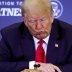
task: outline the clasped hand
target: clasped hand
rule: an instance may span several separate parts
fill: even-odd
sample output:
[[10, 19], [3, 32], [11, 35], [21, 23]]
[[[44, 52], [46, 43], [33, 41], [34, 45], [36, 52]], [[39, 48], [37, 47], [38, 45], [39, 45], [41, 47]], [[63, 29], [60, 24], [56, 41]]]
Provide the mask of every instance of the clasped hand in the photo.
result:
[[57, 67], [57, 66], [50, 63], [42, 63], [36, 62], [36, 64], [41, 64], [39, 65], [41, 66], [36, 69], [39, 70], [42, 72], [57, 72], [55, 71], [59, 72], [63, 72], [58, 68], [60, 67]]

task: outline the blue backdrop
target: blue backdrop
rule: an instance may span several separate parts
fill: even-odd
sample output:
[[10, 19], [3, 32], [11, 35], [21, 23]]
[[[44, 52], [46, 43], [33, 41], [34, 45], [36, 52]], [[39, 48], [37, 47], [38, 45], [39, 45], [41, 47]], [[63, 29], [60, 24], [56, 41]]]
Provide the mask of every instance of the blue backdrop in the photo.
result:
[[[20, 6], [21, 5], [23, 0], [0, 0], [0, 30], [3, 28], [16, 22], [18, 22], [22, 21], [21, 11]], [[72, 24], [72, 8], [71, 10], [72, 4], [72, 0], [51, 0], [52, 5], [54, 12], [54, 17], [64, 21], [70, 24]], [[1, 40], [1, 36], [0, 34], [0, 38]]]

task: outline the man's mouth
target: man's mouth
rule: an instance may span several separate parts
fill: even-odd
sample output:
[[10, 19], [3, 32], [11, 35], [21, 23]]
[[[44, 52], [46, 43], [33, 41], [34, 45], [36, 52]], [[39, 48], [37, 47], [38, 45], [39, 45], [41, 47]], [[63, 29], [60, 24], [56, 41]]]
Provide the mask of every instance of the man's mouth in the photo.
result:
[[42, 31], [38, 32], [38, 35], [45, 34], [43, 33], [45, 32]]

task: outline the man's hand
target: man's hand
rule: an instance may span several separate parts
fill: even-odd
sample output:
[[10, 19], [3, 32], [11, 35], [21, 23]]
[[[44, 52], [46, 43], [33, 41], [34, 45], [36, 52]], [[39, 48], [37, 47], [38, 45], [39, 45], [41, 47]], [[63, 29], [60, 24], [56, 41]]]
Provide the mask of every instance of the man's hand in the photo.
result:
[[39, 66], [37, 69], [42, 71], [43, 72], [55, 72], [55, 70], [58, 72], [63, 72], [59, 69], [60, 68], [50, 63], [42, 63], [36, 62], [36, 64], [40, 64], [40, 68]]

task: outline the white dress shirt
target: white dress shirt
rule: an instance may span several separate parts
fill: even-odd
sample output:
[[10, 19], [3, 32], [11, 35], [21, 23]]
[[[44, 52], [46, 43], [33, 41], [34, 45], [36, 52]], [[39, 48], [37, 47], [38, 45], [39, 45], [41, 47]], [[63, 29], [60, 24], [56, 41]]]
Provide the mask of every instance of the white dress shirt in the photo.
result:
[[[45, 51], [47, 51], [47, 47], [49, 40], [50, 35], [48, 36], [47, 37], [42, 40], [44, 40], [43, 47], [43, 48], [45, 52], [45, 56], [47, 52]], [[37, 50], [37, 48], [39, 44], [38, 45], [39, 39], [37, 39], [37, 38], [33, 36], [34, 41], [35, 45], [35, 50]], [[29, 69], [34, 69], [34, 67], [35, 61], [30, 61], [29, 64]]]

